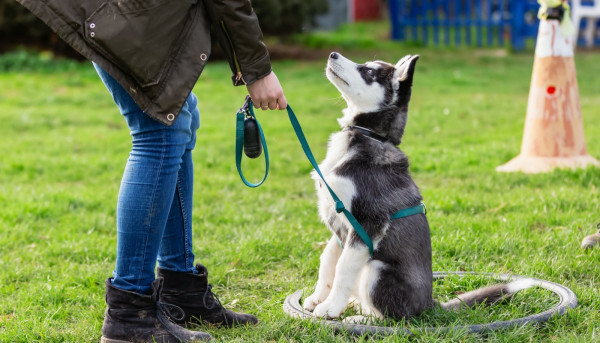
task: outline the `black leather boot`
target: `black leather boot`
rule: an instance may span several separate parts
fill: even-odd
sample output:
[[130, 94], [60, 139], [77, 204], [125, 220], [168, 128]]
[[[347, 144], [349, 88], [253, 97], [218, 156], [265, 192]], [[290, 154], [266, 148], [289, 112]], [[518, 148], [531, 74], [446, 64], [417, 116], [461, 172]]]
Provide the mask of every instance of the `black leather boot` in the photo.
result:
[[205, 323], [203, 324], [223, 325], [229, 327], [238, 325], [255, 324], [259, 322], [256, 317], [248, 314], [234, 312], [223, 307], [218, 299], [212, 292], [212, 287], [207, 280], [207, 271], [205, 267], [197, 263], [196, 268], [200, 274], [187, 273], [185, 272], [175, 272], [158, 268], [158, 277], [164, 278], [164, 287], [159, 299], [163, 302], [175, 305], [181, 308], [185, 313], [184, 319], [172, 318], [176, 323], [183, 325]]
[[152, 285], [153, 295], [144, 295], [129, 291], [122, 290], [113, 286], [109, 277], [106, 281], [106, 300], [107, 306], [102, 331], [101, 343], [152, 342], [172, 343], [191, 342], [203, 342], [212, 340], [212, 336], [207, 333], [187, 330], [172, 322], [169, 318], [183, 318], [183, 310], [171, 304], [166, 304], [158, 300], [161, 292], [162, 284], [162, 279], [155, 280]]

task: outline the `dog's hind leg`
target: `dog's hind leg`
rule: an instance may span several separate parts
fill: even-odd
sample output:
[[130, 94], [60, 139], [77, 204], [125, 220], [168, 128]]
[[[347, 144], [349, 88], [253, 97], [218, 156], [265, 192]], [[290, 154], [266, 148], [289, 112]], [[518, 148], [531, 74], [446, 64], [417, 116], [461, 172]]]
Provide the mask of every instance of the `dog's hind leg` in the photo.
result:
[[320, 263], [318, 281], [314, 293], [305, 299], [303, 305], [304, 309], [310, 311], [314, 310], [315, 307], [326, 299], [330, 292], [333, 284], [336, 266], [342, 252], [342, 249], [334, 236], [329, 241], [320, 257]]
[[361, 314], [344, 318], [344, 323], [364, 324], [368, 324], [378, 319], [383, 319], [383, 316], [380, 311], [376, 309], [373, 303], [371, 295], [380, 277], [380, 269], [386, 265], [383, 262], [371, 259], [363, 269], [357, 282], [356, 290], [357, 294], [357, 298], [354, 303], [355, 310]]
[[[348, 301], [348, 306], [350, 306], [357, 312], [361, 312], [361, 303], [359, 295], [359, 286], [360, 278], [361, 277], [357, 278], [350, 297]], [[364, 271], [364, 266], [363, 269]]]
[[345, 247], [336, 266], [334, 280], [331, 292], [325, 301], [315, 307], [313, 314], [319, 317], [336, 318], [340, 316], [347, 306], [351, 294], [362, 269], [366, 264], [370, 258], [368, 248], [363, 244], [358, 244]]
[[376, 260], [371, 260], [366, 265], [361, 274], [358, 286], [358, 291], [361, 307], [361, 314], [365, 316], [372, 316], [378, 318], [383, 318], [382, 312], [378, 311], [373, 303], [372, 295], [376, 286], [380, 278], [380, 272], [385, 266], [384, 262]]

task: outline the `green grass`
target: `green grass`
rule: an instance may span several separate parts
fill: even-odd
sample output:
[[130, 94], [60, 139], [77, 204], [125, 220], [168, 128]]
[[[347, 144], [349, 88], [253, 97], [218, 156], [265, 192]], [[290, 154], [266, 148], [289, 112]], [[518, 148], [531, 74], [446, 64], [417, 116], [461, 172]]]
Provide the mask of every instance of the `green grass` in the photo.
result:
[[[348, 55], [361, 60], [374, 58], [395, 61], [407, 53], [420, 53], [407, 129], [401, 147], [410, 158], [411, 171], [425, 198], [432, 232], [434, 270], [514, 273], [541, 278], [568, 286], [579, 296], [579, 308], [544, 324], [480, 335], [458, 333], [419, 334], [414, 342], [465, 342], [485, 340], [493, 342], [591, 342], [600, 340], [600, 249], [582, 251], [578, 243], [599, 224], [600, 170], [557, 171], [543, 175], [499, 174], [494, 169], [519, 153], [533, 59], [529, 54], [498, 56], [494, 51], [429, 49], [389, 44], [386, 49]], [[115, 256], [115, 207], [120, 178], [130, 149], [130, 138], [125, 123], [91, 65], [12, 55], [0, 57], [0, 334], [1, 342], [98, 342], [104, 309], [104, 280], [112, 273]], [[257, 314], [262, 322], [258, 327], [230, 330], [203, 328], [219, 340], [229, 342], [337, 342], [369, 340], [336, 333], [326, 327], [288, 318], [282, 311], [283, 298], [299, 288], [310, 292], [316, 281], [319, 255], [329, 234], [318, 218], [310, 168], [284, 112], [257, 113], [270, 147], [271, 169], [268, 181], [257, 190], [245, 187], [236, 173], [234, 159], [235, 110], [242, 104], [246, 89], [230, 86], [228, 66], [222, 62], [210, 63], [196, 88], [202, 123], [195, 152], [194, 244], [197, 261], [208, 266], [213, 287], [226, 307]], [[338, 93], [322, 74], [326, 57], [314, 62], [279, 61], [273, 64], [318, 160], [324, 158], [329, 134], [338, 129], [336, 120], [344, 106]], [[405, 323], [411, 327], [425, 325], [453, 326], [509, 319], [534, 313], [553, 305], [558, 300], [548, 292], [532, 289], [503, 304], [468, 311], [460, 315], [430, 311]], [[576, 60], [588, 153], [600, 158], [600, 68], [596, 54], [580, 54]], [[477, 277], [436, 282], [435, 293], [439, 300], [486, 283]], [[262, 174], [262, 160], [245, 166], [246, 178], [257, 180]], [[405, 337], [374, 337], [385, 342], [408, 341]], [[13, 65], [26, 70], [18, 73]]]

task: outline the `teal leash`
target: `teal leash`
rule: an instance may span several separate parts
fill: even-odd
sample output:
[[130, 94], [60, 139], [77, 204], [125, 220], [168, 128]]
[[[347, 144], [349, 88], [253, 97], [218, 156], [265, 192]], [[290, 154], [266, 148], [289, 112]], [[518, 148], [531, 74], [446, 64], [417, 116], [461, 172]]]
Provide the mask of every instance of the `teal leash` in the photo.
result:
[[[255, 188], [263, 184], [267, 178], [269, 170], [269, 158], [267, 145], [262, 128], [257, 120], [253, 110], [252, 101], [248, 99], [247, 100], [243, 107], [239, 109], [236, 115], [236, 165], [239, 175], [246, 186], [253, 188]], [[244, 122], [246, 118], [253, 118], [256, 122], [265, 156], [265, 173], [263, 179], [259, 182], [255, 184], [248, 181], [244, 176], [241, 168], [242, 154], [244, 142]]]
[[[327, 188], [335, 204], [335, 209], [337, 213], [343, 213], [350, 223], [355, 231], [369, 249], [369, 252], [372, 257], [374, 249], [372, 240], [366, 231], [354, 216], [345, 207], [343, 203], [326, 181], [310, 148], [300, 125], [291, 107], [288, 104], [287, 109], [288, 116], [293, 128], [307, 158]], [[244, 110], [246, 103], [237, 114], [236, 137], [236, 163], [238, 170], [243, 182], [250, 187], [257, 187], [264, 182], [267, 176], [269, 163], [266, 143], [262, 129], [257, 122], [264, 150], [265, 150], [266, 168], [265, 176], [261, 182], [257, 184], [250, 184], [244, 177], [241, 170], [241, 156], [242, 152], [244, 131], [243, 122], [246, 116], [249, 115], [255, 118], [252, 108], [251, 99], [247, 104], [248, 109]], [[397, 219], [419, 214], [427, 214], [426, 206], [421, 202], [419, 205], [401, 210], [391, 215], [390, 219]], [[338, 242], [343, 249], [343, 246], [338, 237]]]
[[[367, 246], [369, 248], [369, 252], [372, 257], [373, 253], [373, 244], [371, 239], [363, 227], [352, 214], [351, 212], [346, 209], [343, 203], [328, 184], [319, 168], [310, 148], [300, 125], [291, 107], [288, 104], [287, 108], [288, 116], [295, 132], [305, 153], [305, 154], [315, 170], [321, 178], [323, 182], [326, 186], [335, 203], [335, 209], [337, 213], [343, 213], [353, 227], [355, 231]], [[341, 244], [338, 238], [338, 242]]]

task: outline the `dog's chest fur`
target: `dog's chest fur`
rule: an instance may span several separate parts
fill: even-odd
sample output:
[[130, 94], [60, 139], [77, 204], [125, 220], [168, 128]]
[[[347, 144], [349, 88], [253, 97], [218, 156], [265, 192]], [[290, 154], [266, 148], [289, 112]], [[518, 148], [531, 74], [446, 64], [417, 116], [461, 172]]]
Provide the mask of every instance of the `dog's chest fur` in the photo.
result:
[[[347, 132], [339, 132], [331, 135], [326, 157], [319, 166], [327, 182], [348, 210], [352, 212], [352, 201], [356, 194], [356, 189], [351, 178], [345, 177], [336, 173], [336, 169], [340, 167], [352, 157], [349, 148], [349, 138]], [[313, 170], [312, 176], [315, 181], [318, 198], [318, 208], [321, 219], [333, 233], [337, 236], [340, 241], [344, 242], [347, 236], [347, 228], [351, 226], [347, 220], [343, 215], [338, 216], [329, 191], [317, 173]], [[339, 225], [343, 222], [349, 225]]]
[[[349, 211], [357, 218], [369, 235], [376, 247], [390, 227], [389, 216], [397, 211], [420, 201], [420, 196], [416, 187], [408, 174], [408, 160], [402, 151], [392, 144], [379, 142], [352, 131], [342, 131], [331, 135], [326, 158], [319, 166], [327, 182]], [[336, 212], [335, 205], [327, 188], [318, 175], [313, 171], [313, 177], [316, 181], [319, 213], [322, 220], [344, 245], [351, 243], [349, 238], [358, 236], [348, 234], [354, 229], [345, 216]]]

